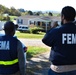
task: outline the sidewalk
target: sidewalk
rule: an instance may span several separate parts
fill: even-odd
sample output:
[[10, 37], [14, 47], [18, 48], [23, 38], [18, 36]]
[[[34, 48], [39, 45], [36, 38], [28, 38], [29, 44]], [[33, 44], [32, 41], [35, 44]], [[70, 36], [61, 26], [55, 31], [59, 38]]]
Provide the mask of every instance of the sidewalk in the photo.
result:
[[28, 61], [27, 62], [27, 69], [26, 74], [29, 75], [47, 75], [48, 74], [48, 70], [50, 66], [49, 57], [49, 53], [51, 52], [47, 52], [45, 53], [44, 53], [32, 58]]

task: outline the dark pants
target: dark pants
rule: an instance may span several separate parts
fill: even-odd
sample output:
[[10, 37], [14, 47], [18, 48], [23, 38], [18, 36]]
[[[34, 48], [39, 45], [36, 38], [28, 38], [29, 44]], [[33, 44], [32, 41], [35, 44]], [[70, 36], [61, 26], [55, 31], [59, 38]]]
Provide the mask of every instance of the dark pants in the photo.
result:
[[13, 74], [0, 74], [1, 75], [20, 75], [20, 74], [19, 70], [17, 73]]
[[72, 71], [60, 73], [55, 72], [50, 69], [49, 68], [48, 75], [76, 75], [76, 70], [74, 71]]

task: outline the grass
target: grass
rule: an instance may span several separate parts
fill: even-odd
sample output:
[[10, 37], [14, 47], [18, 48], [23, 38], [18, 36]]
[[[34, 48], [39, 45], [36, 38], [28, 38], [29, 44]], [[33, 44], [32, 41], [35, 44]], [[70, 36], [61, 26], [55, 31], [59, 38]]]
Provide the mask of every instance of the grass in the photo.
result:
[[14, 21], [15, 18], [17, 18], [17, 16], [9, 16], [11, 21]]
[[16, 32], [16, 36], [19, 38], [24, 38], [35, 39], [39, 39], [43, 38], [44, 34], [45, 33], [41, 34], [36, 34], [24, 33]]
[[34, 56], [45, 52], [49, 50], [46, 48], [33, 46], [29, 46], [27, 52], [27, 59], [29, 59]]

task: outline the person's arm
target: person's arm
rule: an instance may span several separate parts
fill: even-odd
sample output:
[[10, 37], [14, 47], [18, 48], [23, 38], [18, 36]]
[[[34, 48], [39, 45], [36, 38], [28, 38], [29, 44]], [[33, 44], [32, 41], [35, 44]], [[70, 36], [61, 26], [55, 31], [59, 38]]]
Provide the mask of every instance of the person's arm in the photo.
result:
[[18, 48], [17, 46], [18, 56], [19, 65], [20, 73], [21, 75], [25, 75], [25, 71], [26, 67], [25, 66], [25, 62], [24, 51], [22, 45], [22, 44], [19, 40], [18, 42]]
[[42, 40], [42, 42], [48, 46], [51, 46], [49, 47], [53, 46], [55, 39], [54, 39], [56, 34], [55, 34], [53, 29], [52, 29], [48, 31], [45, 35]]

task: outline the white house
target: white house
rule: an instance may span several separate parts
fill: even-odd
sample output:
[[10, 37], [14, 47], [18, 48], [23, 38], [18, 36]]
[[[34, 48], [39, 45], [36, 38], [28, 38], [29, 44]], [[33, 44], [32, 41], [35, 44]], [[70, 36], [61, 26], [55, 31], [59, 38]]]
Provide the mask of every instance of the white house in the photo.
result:
[[27, 25], [29, 27], [31, 24], [44, 28], [45, 31], [46, 29], [46, 31], [51, 28], [51, 22], [54, 21], [60, 21], [60, 17], [50, 16], [35, 16], [27, 15], [25, 16], [21, 16], [16, 19], [18, 25]]

